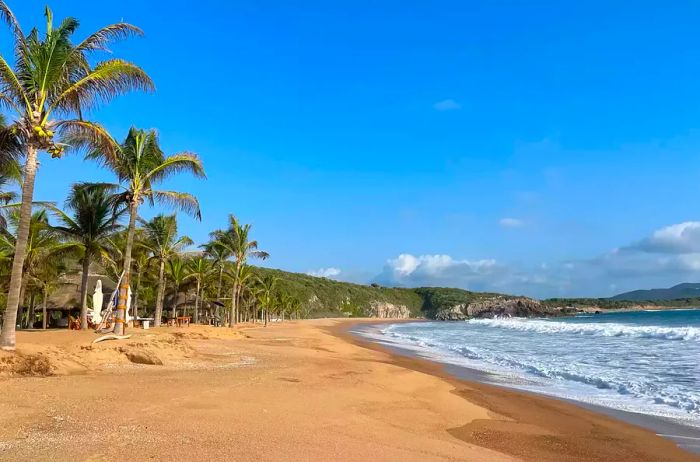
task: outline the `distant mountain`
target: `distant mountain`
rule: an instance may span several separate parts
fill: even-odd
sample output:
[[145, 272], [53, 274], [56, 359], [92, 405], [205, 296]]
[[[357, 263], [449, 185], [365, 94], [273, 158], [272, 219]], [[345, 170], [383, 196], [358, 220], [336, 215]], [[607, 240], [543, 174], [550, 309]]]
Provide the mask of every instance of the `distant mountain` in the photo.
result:
[[637, 290], [619, 294], [610, 298], [611, 300], [640, 301], [654, 301], [671, 300], [687, 298], [696, 298], [700, 297], [700, 283], [682, 283], [670, 288], [643, 290]]

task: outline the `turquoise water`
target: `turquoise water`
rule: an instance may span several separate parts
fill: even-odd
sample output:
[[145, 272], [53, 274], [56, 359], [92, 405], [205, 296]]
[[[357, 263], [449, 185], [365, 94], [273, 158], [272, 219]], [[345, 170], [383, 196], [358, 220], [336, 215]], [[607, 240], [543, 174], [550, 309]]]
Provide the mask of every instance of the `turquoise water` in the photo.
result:
[[434, 360], [461, 365], [493, 374], [494, 380], [521, 388], [622, 410], [658, 416], [694, 426], [700, 426], [700, 309], [684, 310], [629, 312], [546, 319], [524, 319], [520, 318], [482, 319], [448, 323], [438, 322], [395, 324], [382, 329], [382, 335], [401, 345], [418, 351]]

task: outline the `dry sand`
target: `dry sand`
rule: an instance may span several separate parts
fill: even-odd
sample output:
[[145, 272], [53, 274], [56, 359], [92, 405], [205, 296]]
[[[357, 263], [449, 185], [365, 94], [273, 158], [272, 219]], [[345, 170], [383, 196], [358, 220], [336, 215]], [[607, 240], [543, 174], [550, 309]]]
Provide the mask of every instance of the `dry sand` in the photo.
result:
[[[566, 403], [451, 378], [437, 365], [395, 355], [347, 336], [348, 321], [322, 320], [233, 329], [194, 327], [178, 329], [132, 330], [132, 340], [90, 345], [96, 335], [89, 332], [23, 332], [18, 334], [19, 353], [0, 355], [0, 460], [321, 460], [373, 460], [572, 461], [576, 460], [625, 461], [665, 461], [700, 460], [652, 433]], [[131, 361], [154, 362], [162, 365], [138, 364]]]

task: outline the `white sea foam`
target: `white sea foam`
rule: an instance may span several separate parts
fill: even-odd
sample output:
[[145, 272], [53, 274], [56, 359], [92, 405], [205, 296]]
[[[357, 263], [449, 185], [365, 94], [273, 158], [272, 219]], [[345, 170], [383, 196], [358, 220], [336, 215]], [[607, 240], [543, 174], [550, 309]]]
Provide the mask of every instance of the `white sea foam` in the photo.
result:
[[637, 326], [615, 323], [571, 323], [541, 320], [534, 320], [518, 318], [510, 318], [508, 319], [473, 319], [467, 322], [471, 324], [499, 328], [550, 334], [574, 334], [596, 336], [614, 337], [625, 336], [641, 338], [653, 338], [669, 340], [679, 340], [700, 341], [700, 328], [694, 327], [671, 327], [649, 326]]
[[460, 323], [420, 323], [398, 324], [382, 328], [380, 337], [412, 350], [430, 359], [482, 370], [499, 383], [618, 409], [665, 417], [700, 428], [700, 369], [696, 360], [700, 355], [700, 310], [689, 314], [655, 313], [629, 315], [601, 315], [586, 319], [576, 318], [552, 320], [515, 318], [472, 320]]

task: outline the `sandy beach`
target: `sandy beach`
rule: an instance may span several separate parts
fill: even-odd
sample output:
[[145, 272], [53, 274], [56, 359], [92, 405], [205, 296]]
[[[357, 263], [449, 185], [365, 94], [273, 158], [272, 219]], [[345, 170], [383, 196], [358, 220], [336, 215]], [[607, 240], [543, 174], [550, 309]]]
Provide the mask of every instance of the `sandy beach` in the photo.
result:
[[271, 325], [267, 328], [248, 326], [233, 330], [195, 326], [180, 329], [132, 330], [131, 340], [92, 345], [93, 332], [19, 332], [19, 355], [4, 353], [0, 357], [1, 386], [0, 405], [0, 458], [6, 460], [357, 460], [590, 461], [673, 461], [700, 460], [651, 432], [560, 401], [476, 383], [461, 381], [447, 375], [440, 365], [400, 356], [351, 336], [346, 330], [355, 321], [315, 320]]

